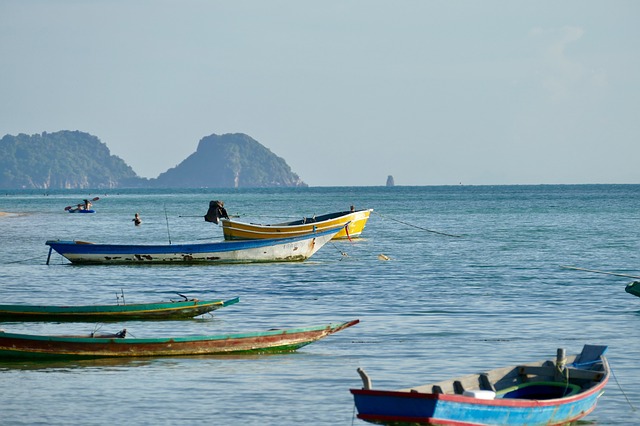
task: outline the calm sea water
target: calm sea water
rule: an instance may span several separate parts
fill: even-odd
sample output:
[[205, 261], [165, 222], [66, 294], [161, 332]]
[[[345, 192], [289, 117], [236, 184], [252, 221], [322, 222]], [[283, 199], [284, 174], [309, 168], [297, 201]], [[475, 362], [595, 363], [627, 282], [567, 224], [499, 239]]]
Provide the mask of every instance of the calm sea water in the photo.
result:
[[[640, 424], [640, 368], [640, 299], [623, 291], [632, 279], [563, 269], [562, 264], [640, 276], [640, 185], [592, 185], [584, 186], [347, 187], [294, 189], [72, 192], [4, 191], [0, 194], [0, 211], [13, 213], [0, 218], [0, 285], [3, 303], [75, 304], [114, 303], [122, 290], [128, 303], [177, 298], [176, 291], [193, 297], [240, 298], [240, 303], [217, 311], [215, 316], [185, 321], [106, 324], [3, 323], [0, 327], [11, 332], [62, 334], [126, 329], [135, 337], [196, 335], [322, 324], [359, 318], [362, 323], [288, 355], [109, 360], [48, 363], [0, 363], [0, 424], [111, 424], [358, 425], [349, 388], [362, 386], [355, 368], [364, 367], [376, 388], [401, 388], [502, 366], [554, 356], [559, 346], [578, 353], [584, 343], [609, 345], [608, 357], [615, 375], [588, 421], [601, 425]], [[54, 253], [48, 266], [46, 239], [77, 239], [96, 242], [178, 243], [222, 238], [221, 228], [202, 220], [211, 199], [224, 200], [228, 212], [248, 221], [272, 222], [349, 208], [375, 208], [361, 240], [330, 242], [307, 262], [291, 264], [194, 266], [74, 266]], [[95, 215], [68, 214], [62, 208], [98, 196]], [[136, 228], [131, 220], [138, 211], [144, 223]], [[391, 260], [378, 260], [383, 253]]]

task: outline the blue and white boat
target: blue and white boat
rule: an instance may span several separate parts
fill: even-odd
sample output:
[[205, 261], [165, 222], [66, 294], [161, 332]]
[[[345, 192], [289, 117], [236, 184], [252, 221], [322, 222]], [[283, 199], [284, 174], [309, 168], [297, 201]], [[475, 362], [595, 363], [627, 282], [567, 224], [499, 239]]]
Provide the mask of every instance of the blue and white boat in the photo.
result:
[[74, 264], [166, 264], [171, 263], [192, 264], [239, 263], [270, 262], [283, 262], [304, 261], [310, 257], [342, 230], [341, 226], [327, 230], [290, 238], [228, 241], [186, 244], [142, 245], [120, 244], [102, 244], [80, 241], [49, 240], [45, 243], [50, 247], [47, 265], [50, 259], [52, 249]]
[[474, 374], [426, 385], [393, 391], [371, 389], [371, 381], [362, 369], [358, 369], [364, 385], [363, 389], [351, 389], [358, 412], [358, 418], [375, 424], [448, 425], [452, 426], [505, 425], [565, 425], [585, 417], [595, 409], [598, 398], [603, 394], [610, 372], [605, 356], [606, 346], [585, 345], [580, 354], [567, 357], [563, 349], [558, 350], [556, 360], [548, 360], [501, 368], [478, 374]]

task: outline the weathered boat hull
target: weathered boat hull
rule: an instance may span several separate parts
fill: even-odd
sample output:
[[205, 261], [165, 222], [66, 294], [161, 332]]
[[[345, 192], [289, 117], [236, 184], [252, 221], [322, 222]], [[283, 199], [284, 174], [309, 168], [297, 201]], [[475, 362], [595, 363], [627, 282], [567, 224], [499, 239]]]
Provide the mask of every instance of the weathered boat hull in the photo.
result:
[[359, 319], [348, 322], [311, 327], [209, 336], [198, 336], [143, 339], [77, 337], [31, 335], [5, 333], [0, 332], [0, 359], [75, 359], [113, 357], [156, 357], [202, 355], [248, 354], [284, 352], [293, 351], [358, 323]]
[[271, 224], [260, 224], [248, 223], [227, 219], [221, 220], [225, 240], [246, 240], [272, 238], [279, 238], [299, 236], [336, 227], [344, 227], [332, 239], [336, 239], [355, 238], [360, 236], [373, 209], [366, 209], [353, 212], [349, 211], [332, 213], [290, 222]]
[[[547, 361], [493, 370], [484, 374], [486, 381], [478, 374], [429, 385], [395, 391], [364, 389], [351, 389], [360, 418], [369, 422], [383, 424], [468, 425], [487, 425], [498, 424], [521, 425], [557, 425], [566, 424], [582, 418], [594, 410], [599, 397], [603, 392], [609, 376], [609, 370], [606, 358], [600, 355], [598, 360], [579, 360], [579, 367], [569, 367], [564, 378], [555, 376], [553, 361]], [[481, 390], [483, 384], [491, 383], [495, 390]], [[484, 399], [485, 393], [491, 394], [490, 399]], [[566, 361], [570, 363], [576, 360], [575, 356]], [[585, 349], [595, 347], [587, 345]]]
[[204, 314], [239, 302], [239, 297], [225, 301], [219, 300], [197, 300], [136, 304], [108, 305], [58, 306], [24, 305], [0, 305], [0, 321], [92, 321], [101, 322], [131, 320], [170, 320], [190, 318]]
[[80, 264], [155, 264], [175, 263], [192, 264], [279, 262], [304, 261], [313, 255], [333, 237], [342, 228], [333, 228], [326, 230], [301, 236], [289, 238], [259, 240], [231, 241], [197, 244], [151, 245], [127, 245], [99, 244], [71, 241], [50, 240], [45, 243], [55, 251], [73, 263]]

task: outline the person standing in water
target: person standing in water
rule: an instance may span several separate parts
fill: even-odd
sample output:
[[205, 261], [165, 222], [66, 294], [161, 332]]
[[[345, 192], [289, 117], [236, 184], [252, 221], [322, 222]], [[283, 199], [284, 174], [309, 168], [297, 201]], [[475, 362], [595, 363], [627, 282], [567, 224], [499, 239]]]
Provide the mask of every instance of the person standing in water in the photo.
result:
[[142, 221], [139, 215], [139, 213], [135, 213], [135, 217], [132, 220], [136, 226], [138, 226], [140, 225]]

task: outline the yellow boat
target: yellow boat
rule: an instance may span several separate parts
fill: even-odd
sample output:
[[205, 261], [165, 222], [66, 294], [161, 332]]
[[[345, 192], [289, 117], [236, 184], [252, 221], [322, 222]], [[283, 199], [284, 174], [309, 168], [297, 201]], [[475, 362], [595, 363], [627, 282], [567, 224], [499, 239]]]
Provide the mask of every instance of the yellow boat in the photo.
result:
[[343, 225], [344, 228], [333, 237], [333, 239], [342, 239], [359, 237], [364, 229], [367, 221], [373, 209], [345, 211], [304, 218], [296, 221], [271, 224], [258, 224], [241, 222], [229, 219], [221, 219], [225, 240], [240, 240], [294, 237]]

